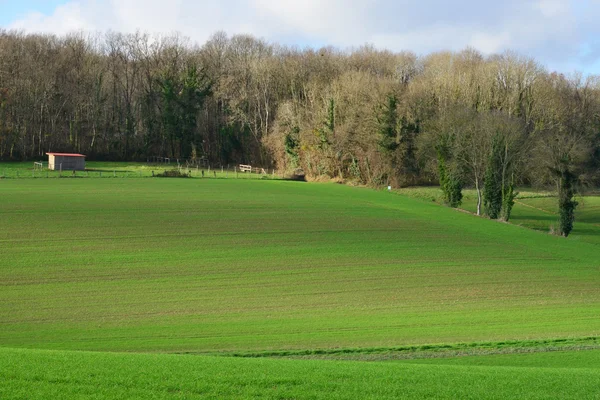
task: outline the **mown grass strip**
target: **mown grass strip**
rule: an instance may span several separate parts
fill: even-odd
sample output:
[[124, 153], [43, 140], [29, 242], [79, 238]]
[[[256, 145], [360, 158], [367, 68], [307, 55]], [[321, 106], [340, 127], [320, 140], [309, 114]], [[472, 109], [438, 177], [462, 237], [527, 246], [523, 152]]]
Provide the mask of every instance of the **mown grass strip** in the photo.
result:
[[[584, 349], [600, 348], [600, 337], [585, 337], [583, 338], [566, 338], [531, 340], [513, 340], [493, 342], [480, 342], [445, 344], [432, 344], [404, 346], [361, 348], [341, 348], [274, 351], [219, 353], [226, 356], [248, 358], [273, 357], [295, 357], [314, 356], [363, 355], [386, 354], [386, 358], [394, 358], [394, 353], [403, 353], [396, 354], [395, 358], [413, 358], [446, 357], [453, 355], [460, 351], [463, 355], [467, 349], [469, 354], [482, 354], [556, 351], [564, 348], [575, 349], [579, 348]], [[189, 352], [184, 354], [194, 354]]]

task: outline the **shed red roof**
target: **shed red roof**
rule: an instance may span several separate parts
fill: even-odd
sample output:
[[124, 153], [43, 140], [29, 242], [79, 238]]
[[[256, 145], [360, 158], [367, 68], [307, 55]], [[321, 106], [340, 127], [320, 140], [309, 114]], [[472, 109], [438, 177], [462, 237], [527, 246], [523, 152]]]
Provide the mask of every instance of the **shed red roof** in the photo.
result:
[[47, 155], [60, 156], [77, 157], [86, 157], [85, 155], [73, 153], [58, 153], [48, 152]]

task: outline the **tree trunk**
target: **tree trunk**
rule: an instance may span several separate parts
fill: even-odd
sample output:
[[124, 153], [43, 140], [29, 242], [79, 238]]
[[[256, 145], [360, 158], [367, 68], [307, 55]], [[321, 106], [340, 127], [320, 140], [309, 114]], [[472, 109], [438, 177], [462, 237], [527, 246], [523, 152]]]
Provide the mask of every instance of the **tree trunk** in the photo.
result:
[[476, 177], [475, 182], [477, 194], [477, 215], [480, 216], [481, 214], [482, 197], [481, 190], [479, 183], [479, 179], [477, 178]]

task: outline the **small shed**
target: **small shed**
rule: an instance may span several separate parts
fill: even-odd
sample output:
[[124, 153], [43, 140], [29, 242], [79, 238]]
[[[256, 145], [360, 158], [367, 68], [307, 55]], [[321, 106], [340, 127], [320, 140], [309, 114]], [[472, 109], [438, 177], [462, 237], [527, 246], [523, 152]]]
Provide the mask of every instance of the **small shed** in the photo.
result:
[[49, 156], [48, 167], [51, 170], [85, 170], [85, 155], [80, 154], [66, 153], [52, 153], [48, 152], [50, 153], [45, 153]]

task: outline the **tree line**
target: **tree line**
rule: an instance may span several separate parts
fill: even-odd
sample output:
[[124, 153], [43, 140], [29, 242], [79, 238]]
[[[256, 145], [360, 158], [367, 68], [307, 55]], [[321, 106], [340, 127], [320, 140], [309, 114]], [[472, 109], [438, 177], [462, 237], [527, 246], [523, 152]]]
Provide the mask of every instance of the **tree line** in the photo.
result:
[[306, 174], [370, 185], [408, 185], [440, 183], [448, 205], [459, 206], [464, 186], [474, 187], [478, 195], [477, 213], [508, 220], [516, 184], [554, 185], [560, 195], [563, 233], [567, 235], [576, 203], [572, 197], [578, 186], [600, 184], [600, 81], [597, 76], [565, 75], [547, 71], [534, 60], [511, 52], [485, 56], [470, 47], [460, 52], [440, 52], [422, 56], [409, 52], [396, 53], [367, 46], [344, 51], [332, 47], [299, 49], [280, 45], [247, 35], [228, 36], [220, 31], [200, 46], [179, 35], [155, 36], [143, 33], [72, 34], [60, 36], [0, 31], [0, 160], [38, 159], [48, 151], [78, 151], [93, 159], [142, 160], [155, 156], [197, 160], [220, 165], [244, 163], [290, 171], [301, 170]]

